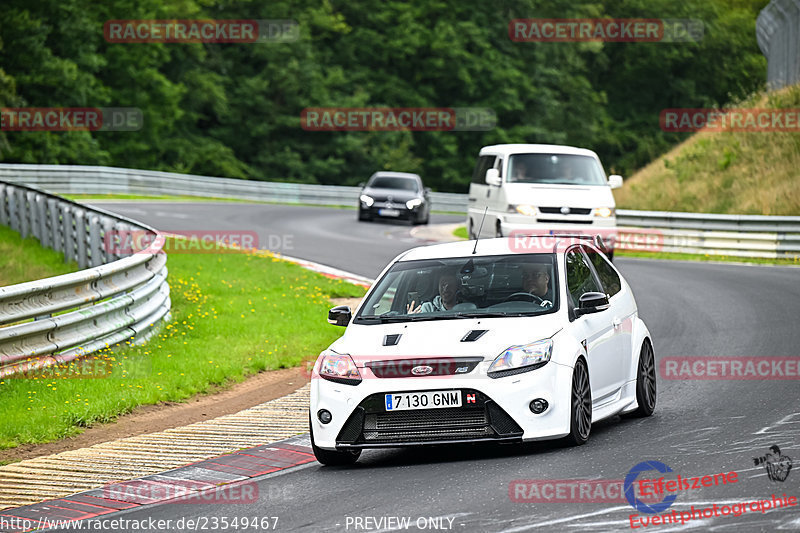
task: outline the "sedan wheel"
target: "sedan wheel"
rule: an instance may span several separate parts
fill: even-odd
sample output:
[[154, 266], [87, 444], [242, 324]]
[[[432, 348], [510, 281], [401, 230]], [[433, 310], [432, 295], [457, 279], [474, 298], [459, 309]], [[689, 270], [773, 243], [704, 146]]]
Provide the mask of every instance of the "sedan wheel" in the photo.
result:
[[592, 417], [592, 411], [591, 394], [588, 370], [584, 359], [579, 358], [575, 366], [573, 373], [571, 398], [570, 425], [570, 432], [565, 439], [565, 443], [572, 446], [585, 444], [588, 440], [591, 429]]
[[654, 354], [652, 346], [648, 340], [645, 340], [641, 349], [637, 373], [636, 390], [636, 396], [638, 408], [630, 414], [635, 417], [643, 417], [652, 415], [655, 408], [657, 396], [657, 390], [655, 364]]

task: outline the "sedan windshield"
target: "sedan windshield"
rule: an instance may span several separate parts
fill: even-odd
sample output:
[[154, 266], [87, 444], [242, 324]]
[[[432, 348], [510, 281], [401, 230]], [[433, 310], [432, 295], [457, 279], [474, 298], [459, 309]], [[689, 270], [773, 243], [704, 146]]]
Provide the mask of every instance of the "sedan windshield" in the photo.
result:
[[579, 155], [547, 154], [519, 154], [511, 156], [509, 163], [508, 182], [515, 183], [557, 184], [572, 185], [606, 185], [607, 183], [604, 171], [598, 161], [591, 157]]
[[416, 179], [393, 176], [383, 176], [375, 178], [367, 185], [372, 188], [391, 189], [417, 191], [418, 189]]
[[538, 315], [556, 311], [558, 307], [558, 286], [554, 266], [556, 257], [552, 254], [513, 254], [515, 255], [468, 258], [455, 258], [401, 262], [397, 263], [381, 278], [356, 317], [354, 322], [363, 324], [447, 319]]

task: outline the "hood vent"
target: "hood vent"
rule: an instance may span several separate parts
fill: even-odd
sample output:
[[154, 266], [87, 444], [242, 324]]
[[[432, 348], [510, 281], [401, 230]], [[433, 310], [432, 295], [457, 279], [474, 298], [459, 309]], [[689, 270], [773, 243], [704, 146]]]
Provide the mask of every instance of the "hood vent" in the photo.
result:
[[473, 342], [477, 340], [483, 336], [488, 330], [472, 330], [466, 334], [461, 340], [461, 342]]
[[389, 334], [384, 336], [383, 346], [393, 346], [397, 345], [399, 341], [402, 334]]

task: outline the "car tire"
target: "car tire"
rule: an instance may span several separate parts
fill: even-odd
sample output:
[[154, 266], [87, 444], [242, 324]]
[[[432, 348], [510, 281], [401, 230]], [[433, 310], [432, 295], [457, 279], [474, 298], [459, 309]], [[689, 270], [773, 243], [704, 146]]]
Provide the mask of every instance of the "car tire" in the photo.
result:
[[626, 415], [634, 418], [651, 416], [654, 412], [657, 398], [657, 388], [654, 351], [649, 340], [645, 339], [640, 352], [639, 361], [637, 370], [636, 389], [636, 398], [638, 406], [636, 410]]
[[326, 466], [347, 466], [355, 464], [360, 456], [362, 450], [345, 451], [331, 450], [327, 450], [317, 447], [314, 442], [313, 429], [309, 416], [310, 438], [313, 452], [318, 462]]
[[372, 220], [371, 216], [360, 211], [359, 210], [358, 220], [361, 221], [370, 221]]
[[591, 392], [588, 369], [585, 360], [581, 357], [577, 361], [573, 370], [570, 403], [570, 433], [563, 439], [565, 444], [569, 446], [577, 446], [585, 444], [588, 441], [591, 430], [591, 421], [592, 413]]

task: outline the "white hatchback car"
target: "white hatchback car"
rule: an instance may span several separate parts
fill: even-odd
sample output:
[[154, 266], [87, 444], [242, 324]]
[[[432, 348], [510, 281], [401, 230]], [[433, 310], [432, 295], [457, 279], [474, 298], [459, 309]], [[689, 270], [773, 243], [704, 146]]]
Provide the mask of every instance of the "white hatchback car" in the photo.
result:
[[389, 264], [353, 314], [348, 306], [330, 310], [328, 322], [348, 327], [344, 334], [317, 358], [312, 377], [310, 409], [311, 442], [317, 459], [325, 465], [348, 464], [357, 461], [362, 449], [484, 441], [512, 442], [562, 438], [571, 445], [586, 443], [592, 423], [618, 414], [652, 415], [656, 401], [655, 357], [649, 332], [639, 316], [631, 288], [591, 240], [580, 236], [548, 235], [517, 237], [432, 245], [406, 251]]

